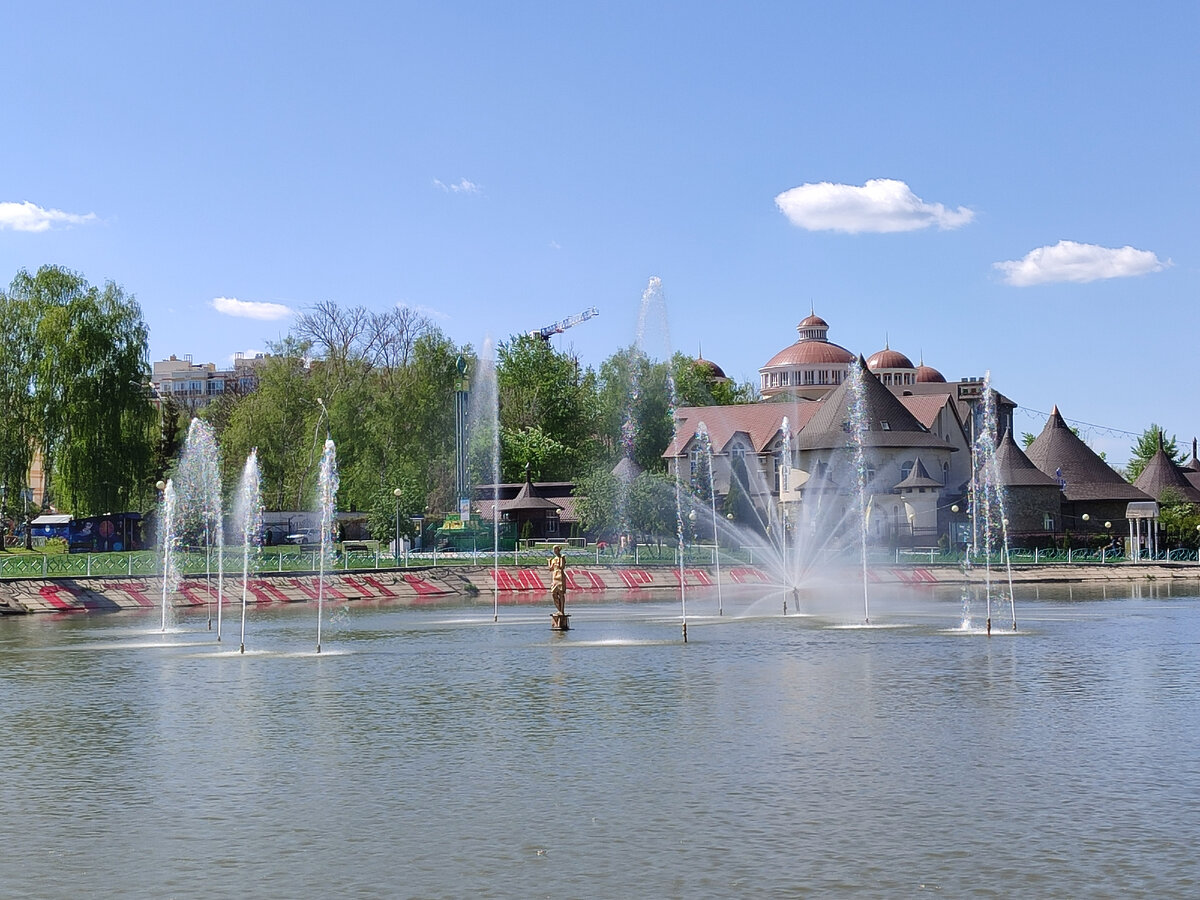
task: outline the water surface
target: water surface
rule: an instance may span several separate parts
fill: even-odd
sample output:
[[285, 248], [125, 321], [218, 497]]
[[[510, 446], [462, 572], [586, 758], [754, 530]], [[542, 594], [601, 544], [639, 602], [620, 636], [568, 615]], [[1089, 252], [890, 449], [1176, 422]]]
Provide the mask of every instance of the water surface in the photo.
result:
[[[571, 633], [550, 633], [547, 608], [481, 607], [326, 606], [320, 656], [312, 605], [250, 610], [245, 656], [232, 632], [216, 645], [200, 609], [163, 636], [156, 612], [27, 617], [0, 621], [0, 698], [8, 768], [0, 784], [4, 896], [303, 897], [511, 897], [962, 896], [1194, 896], [1200, 889], [1193, 839], [1200, 830], [1200, 775], [1194, 761], [1199, 740], [1200, 599], [1161, 592], [1074, 588], [1018, 592], [1019, 632], [964, 633], [957, 592], [882, 592], [872, 600], [872, 629], [822, 608], [823, 615], [779, 615], [780, 598], [726, 598], [723, 618], [709, 597], [688, 595], [689, 643], [681, 643], [678, 602], [573, 604]], [[856, 609], [862, 593], [849, 589], [845, 608]]]

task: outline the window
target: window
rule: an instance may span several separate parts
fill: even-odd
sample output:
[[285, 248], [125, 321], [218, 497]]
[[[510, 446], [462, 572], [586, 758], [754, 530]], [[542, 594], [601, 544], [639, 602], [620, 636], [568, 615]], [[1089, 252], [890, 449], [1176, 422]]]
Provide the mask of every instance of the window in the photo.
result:
[[694, 477], [699, 469], [702, 458], [702, 451], [698, 449], [694, 449], [689, 452], [690, 474]]
[[730, 450], [731, 459], [745, 460], [746, 455], [746, 451], [745, 447], [739, 444], [734, 444]]
[[888, 421], [884, 420], [880, 420], [880, 429], [883, 431], [890, 431], [890, 425]]
[[944, 462], [942, 467], [943, 473], [943, 485], [948, 485], [949, 479], [949, 471], [950, 467], [948, 462]]
[[557, 511], [547, 511], [545, 522], [546, 535], [557, 535], [559, 532], [559, 526], [560, 520]]
[[907, 480], [914, 466], [914, 461], [908, 461], [901, 465], [901, 481]]
[[1044, 514], [1043, 527], [1045, 531], [1051, 532], [1055, 531], [1055, 517], [1048, 513]]

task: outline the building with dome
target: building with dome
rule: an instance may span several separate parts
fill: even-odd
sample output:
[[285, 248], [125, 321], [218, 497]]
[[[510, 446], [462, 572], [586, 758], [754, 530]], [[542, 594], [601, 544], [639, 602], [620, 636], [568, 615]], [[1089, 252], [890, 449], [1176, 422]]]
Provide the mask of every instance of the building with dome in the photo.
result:
[[[829, 324], [813, 312], [797, 325], [799, 340], [774, 355], [760, 370], [760, 393], [764, 399], [772, 399], [782, 395], [809, 400], [819, 399], [842, 383], [856, 354], [828, 339]], [[890, 343], [885, 340], [885, 347], [866, 358], [866, 367], [888, 388], [910, 388], [918, 385], [947, 384], [946, 378], [936, 369], [921, 362], [915, 365], [907, 355], [890, 347]]]
[[843, 382], [856, 355], [849, 350], [828, 340], [829, 325], [813, 312], [797, 325], [799, 340], [774, 355], [760, 370], [760, 393], [765, 400], [783, 394], [807, 400], [818, 399]]

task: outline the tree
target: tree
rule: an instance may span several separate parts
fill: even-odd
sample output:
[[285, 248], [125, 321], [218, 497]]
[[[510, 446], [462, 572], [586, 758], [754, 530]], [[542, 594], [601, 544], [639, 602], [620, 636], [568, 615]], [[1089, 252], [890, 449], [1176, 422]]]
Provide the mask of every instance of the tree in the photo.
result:
[[99, 288], [88, 284], [80, 274], [55, 266], [43, 266], [34, 275], [20, 270], [0, 304], [10, 307], [3, 315], [6, 325], [11, 324], [24, 347], [5, 347], [8, 363], [0, 363], [6, 393], [19, 389], [10, 379], [14, 375], [26, 378], [25, 397], [14, 399], [17, 440], [4, 468], [19, 464], [27, 446], [39, 448], [56, 502], [79, 517], [149, 503], [157, 417], [144, 389], [148, 378], [148, 332], [136, 300], [112, 281]]
[[595, 375], [590, 369], [580, 372], [576, 359], [554, 350], [548, 341], [527, 335], [519, 335], [498, 346], [496, 372], [502, 443], [506, 449], [502, 462], [502, 477], [509, 481], [522, 480], [525, 464], [540, 466], [540, 478], [544, 480], [571, 480], [586, 470], [599, 455], [596, 437], [596, 404]]
[[1162, 446], [1170, 459], [1177, 464], [1183, 464], [1186, 455], [1177, 447], [1177, 439], [1173, 435], [1168, 441], [1161, 426], [1152, 423], [1130, 448], [1131, 457], [1126, 468], [1126, 476], [1130, 482], [1136, 481], [1149, 462]]

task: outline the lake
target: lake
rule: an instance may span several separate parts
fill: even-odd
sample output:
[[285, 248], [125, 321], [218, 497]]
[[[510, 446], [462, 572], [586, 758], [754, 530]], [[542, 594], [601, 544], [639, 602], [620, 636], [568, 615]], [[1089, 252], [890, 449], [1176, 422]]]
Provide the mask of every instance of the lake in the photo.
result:
[[688, 594], [688, 643], [681, 641], [679, 601], [670, 597], [570, 602], [571, 632], [549, 631], [549, 605], [493, 608], [460, 601], [440, 606], [326, 605], [319, 656], [314, 605], [250, 608], [245, 653], [239, 654], [238, 612], [225, 612], [223, 643], [215, 644], [204, 609], [183, 612], [167, 635], [159, 631], [159, 612], [10, 617], [0, 620], [0, 690], [7, 769], [0, 784], [3, 896], [368, 897], [1121, 896], [1195, 896], [1200, 890], [1194, 839], [1200, 831], [1200, 599], [1170, 587], [1090, 587], [1018, 586], [1018, 630], [964, 631], [958, 589], [880, 588], [872, 598], [872, 627], [861, 627], [861, 587], [808, 604], [824, 614], [781, 616], [779, 597], [726, 597], [721, 617], [711, 596]]

